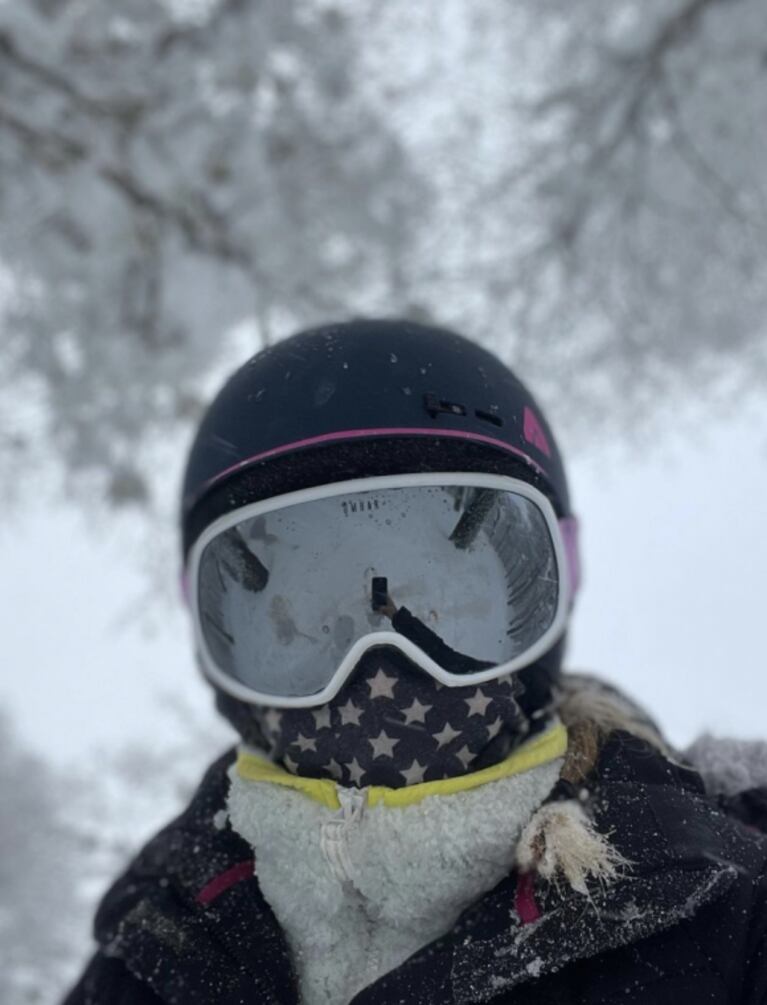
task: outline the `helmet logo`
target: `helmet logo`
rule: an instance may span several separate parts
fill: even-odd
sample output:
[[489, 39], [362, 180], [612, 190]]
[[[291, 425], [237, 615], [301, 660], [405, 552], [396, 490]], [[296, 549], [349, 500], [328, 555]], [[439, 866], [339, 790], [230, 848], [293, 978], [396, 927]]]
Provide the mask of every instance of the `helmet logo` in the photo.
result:
[[[425, 407], [430, 417], [435, 418], [442, 413], [463, 416], [467, 415], [467, 407], [460, 403], [445, 400], [432, 393], [425, 393], [423, 398]], [[477, 418], [499, 427], [503, 426], [503, 420], [497, 412], [497, 406], [491, 405], [489, 410], [475, 408], [474, 413]]]
[[523, 416], [523, 435], [526, 441], [530, 443], [544, 453], [547, 457], [551, 457], [551, 449], [545, 433], [538, 419], [535, 414], [529, 406], [525, 406]]
[[429, 415], [434, 418], [441, 413], [445, 413], [463, 416], [466, 415], [466, 407], [462, 404], [439, 399], [434, 393], [426, 393], [424, 396], [424, 404]]

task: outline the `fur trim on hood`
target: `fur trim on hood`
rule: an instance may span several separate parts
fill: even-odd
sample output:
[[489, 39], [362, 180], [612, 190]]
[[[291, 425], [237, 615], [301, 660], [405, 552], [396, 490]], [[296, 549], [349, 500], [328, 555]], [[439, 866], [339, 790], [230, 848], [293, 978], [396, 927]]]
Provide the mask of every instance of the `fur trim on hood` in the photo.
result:
[[683, 752], [677, 752], [668, 745], [657, 726], [644, 709], [613, 686], [591, 674], [562, 674], [555, 698], [555, 710], [568, 730], [568, 746], [556, 796], [569, 788], [577, 793], [577, 797], [547, 803], [539, 809], [523, 832], [517, 850], [517, 862], [520, 869], [532, 871], [553, 882], [564, 881], [576, 891], [588, 895], [589, 881], [604, 887], [630, 869], [631, 863], [617, 853], [606, 838], [595, 830], [588, 814], [590, 795], [586, 781], [609, 734], [617, 730], [627, 732], [644, 741], [673, 762], [688, 765], [700, 774], [707, 794], [745, 822], [753, 822], [753, 809], [739, 811], [735, 802], [743, 793], [760, 795], [760, 823], [763, 816], [762, 801], [767, 807], [767, 742], [739, 740], [704, 734]]
[[589, 896], [589, 882], [604, 888], [630, 869], [630, 864], [594, 826], [588, 813], [589, 791], [583, 784], [595, 765], [601, 748], [608, 735], [617, 730], [628, 732], [644, 740], [667, 756], [669, 752], [657, 727], [641, 708], [612, 686], [590, 675], [567, 674], [562, 676], [555, 698], [556, 711], [568, 730], [568, 746], [560, 778], [565, 792], [579, 786], [576, 797], [556, 799], [541, 806], [524, 829], [516, 850], [516, 862], [520, 871], [536, 873], [551, 883], [563, 882], [582, 895]]

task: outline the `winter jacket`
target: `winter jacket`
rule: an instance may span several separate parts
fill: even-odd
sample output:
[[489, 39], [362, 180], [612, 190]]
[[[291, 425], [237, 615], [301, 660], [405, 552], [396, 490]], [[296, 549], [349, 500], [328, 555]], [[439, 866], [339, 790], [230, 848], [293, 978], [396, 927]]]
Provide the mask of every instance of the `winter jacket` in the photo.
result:
[[[725, 812], [706, 794], [699, 774], [664, 757], [652, 745], [622, 730], [608, 736], [583, 786], [596, 827], [631, 864], [612, 885], [579, 893], [555, 876], [551, 882], [514, 871], [466, 911], [451, 930], [355, 996], [354, 1005], [494, 1002], [498, 1005], [671, 1005], [707, 1003], [767, 1005], [767, 837]], [[221, 822], [232, 752], [210, 768], [189, 808], [146, 847], [106, 896], [96, 918], [96, 935], [101, 948], [64, 1005], [273, 1005], [296, 1005], [300, 998], [286, 940], [259, 888], [250, 846]]]

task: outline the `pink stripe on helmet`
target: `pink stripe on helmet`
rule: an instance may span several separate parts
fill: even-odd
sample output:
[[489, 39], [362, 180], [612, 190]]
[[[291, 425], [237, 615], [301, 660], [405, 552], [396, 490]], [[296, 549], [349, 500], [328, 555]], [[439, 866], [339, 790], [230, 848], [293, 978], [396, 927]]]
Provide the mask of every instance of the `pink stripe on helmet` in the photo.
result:
[[534, 445], [544, 453], [547, 457], [551, 458], [551, 447], [541, 424], [539, 420], [533, 411], [529, 406], [525, 406], [523, 414], [523, 435], [526, 440]]
[[347, 439], [374, 437], [412, 435], [416, 436], [445, 437], [487, 444], [504, 450], [521, 458], [539, 474], [546, 476], [544, 469], [523, 451], [501, 440], [487, 435], [454, 430], [427, 428], [395, 427], [348, 430], [324, 434], [270, 449], [259, 454], [254, 455], [227, 468], [207, 481], [202, 489], [204, 491], [229, 475], [249, 465], [299, 449]]

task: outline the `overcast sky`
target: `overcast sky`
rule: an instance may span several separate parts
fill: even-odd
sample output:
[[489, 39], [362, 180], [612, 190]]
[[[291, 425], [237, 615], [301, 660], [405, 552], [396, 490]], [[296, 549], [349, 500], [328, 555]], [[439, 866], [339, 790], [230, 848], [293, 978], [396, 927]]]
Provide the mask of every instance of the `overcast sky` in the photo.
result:
[[[764, 708], [767, 703], [767, 670], [762, 637], [765, 615], [767, 456], [767, 407], [766, 403], [728, 419], [700, 414], [707, 434], [668, 435], [644, 450], [600, 448], [569, 463], [574, 500], [582, 522], [585, 584], [574, 618], [569, 666], [601, 672], [645, 702], [676, 744], [686, 744], [702, 729], [746, 736], [765, 736]], [[63, 506], [55, 513], [41, 507], [19, 514], [0, 531], [4, 574], [0, 579], [0, 623], [5, 652], [0, 694], [26, 741], [66, 763], [132, 740], [154, 743], [185, 730], [183, 719], [168, 709], [168, 695], [179, 695], [193, 718], [212, 722], [208, 692], [193, 666], [186, 618], [179, 605], [161, 607], [150, 623], [137, 614], [125, 617], [145, 588], [130, 538], [87, 535], [82, 517]]]

